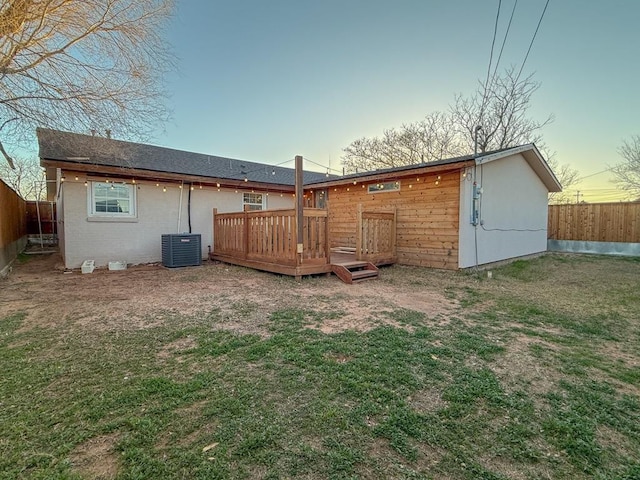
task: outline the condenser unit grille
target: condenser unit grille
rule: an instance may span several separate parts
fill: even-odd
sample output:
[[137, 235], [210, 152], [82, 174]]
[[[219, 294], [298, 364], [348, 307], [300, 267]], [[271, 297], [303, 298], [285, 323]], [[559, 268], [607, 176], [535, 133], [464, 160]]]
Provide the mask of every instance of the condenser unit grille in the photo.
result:
[[162, 264], [166, 267], [179, 267], [201, 265], [202, 258], [201, 249], [201, 234], [162, 234]]

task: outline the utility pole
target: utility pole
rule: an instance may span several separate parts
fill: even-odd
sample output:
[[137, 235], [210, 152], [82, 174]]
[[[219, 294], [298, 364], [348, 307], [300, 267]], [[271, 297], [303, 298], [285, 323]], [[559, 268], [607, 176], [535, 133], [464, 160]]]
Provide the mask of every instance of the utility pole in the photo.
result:
[[580, 203], [579, 202], [579, 200], [580, 196], [584, 196], [580, 193], [579, 189], [576, 194], [576, 204]]

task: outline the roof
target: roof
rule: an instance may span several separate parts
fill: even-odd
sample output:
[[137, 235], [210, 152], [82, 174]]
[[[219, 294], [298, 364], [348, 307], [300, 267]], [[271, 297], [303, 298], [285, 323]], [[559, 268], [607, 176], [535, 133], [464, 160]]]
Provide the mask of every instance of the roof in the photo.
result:
[[[37, 132], [39, 147], [39, 156], [42, 161], [50, 160], [67, 163], [70, 168], [88, 166], [116, 167], [151, 172], [157, 172], [223, 179], [257, 182], [278, 185], [295, 185], [295, 169], [211, 155], [184, 151], [158, 146], [48, 129], [38, 127]], [[327, 180], [325, 173], [304, 171], [304, 183], [310, 183], [322, 179]]]
[[338, 184], [343, 182], [347, 183], [354, 180], [368, 181], [368, 177], [378, 177], [391, 176], [404, 173], [410, 174], [417, 169], [440, 167], [444, 167], [450, 165], [468, 163], [473, 161], [473, 155], [466, 155], [452, 158], [429, 162], [401, 166], [355, 173], [329, 179], [322, 178], [309, 183], [317, 187], [326, 184]]
[[378, 178], [386, 176], [394, 176], [405, 173], [410, 174], [417, 170], [427, 169], [432, 170], [444, 170], [448, 166], [481, 165], [517, 154], [521, 154], [550, 192], [557, 192], [563, 190], [561, 185], [537, 148], [533, 143], [520, 146], [506, 148], [494, 151], [481, 153], [476, 156], [470, 155], [456, 157], [430, 162], [402, 166], [371, 171], [357, 173], [329, 179], [323, 178], [311, 182], [316, 188], [326, 186], [349, 182], [355, 180], [366, 181], [372, 178]]

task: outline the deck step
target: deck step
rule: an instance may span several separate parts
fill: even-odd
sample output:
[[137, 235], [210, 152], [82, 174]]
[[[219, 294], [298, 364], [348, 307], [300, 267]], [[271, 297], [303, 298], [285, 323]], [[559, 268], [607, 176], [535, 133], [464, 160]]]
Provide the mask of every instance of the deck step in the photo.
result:
[[379, 270], [375, 265], [369, 262], [360, 261], [356, 262], [349, 262], [332, 265], [332, 270], [344, 283], [351, 284], [362, 281], [376, 279], [379, 275]]

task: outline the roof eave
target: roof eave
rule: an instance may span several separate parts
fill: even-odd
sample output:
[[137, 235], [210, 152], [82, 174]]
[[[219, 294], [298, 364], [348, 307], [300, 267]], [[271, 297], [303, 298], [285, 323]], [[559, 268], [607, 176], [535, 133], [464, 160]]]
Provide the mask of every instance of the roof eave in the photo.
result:
[[41, 166], [48, 168], [59, 168], [64, 171], [84, 173], [90, 176], [104, 176], [108, 178], [129, 178], [134, 177], [138, 180], [193, 183], [207, 185], [218, 185], [222, 188], [257, 189], [271, 191], [294, 192], [294, 185], [261, 182], [257, 181], [238, 179], [232, 179], [220, 177], [213, 177], [138, 169], [126, 167], [118, 167], [95, 164], [78, 163], [67, 161], [62, 161], [55, 159], [41, 158]]
[[521, 154], [547, 188], [549, 192], [558, 192], [562, 191], [562, 186], [542, 155], [534, 143], [515, 147], [491, 154], [479, 156], [476, 160], [476, 165], [481, 165], [513, 155]]

